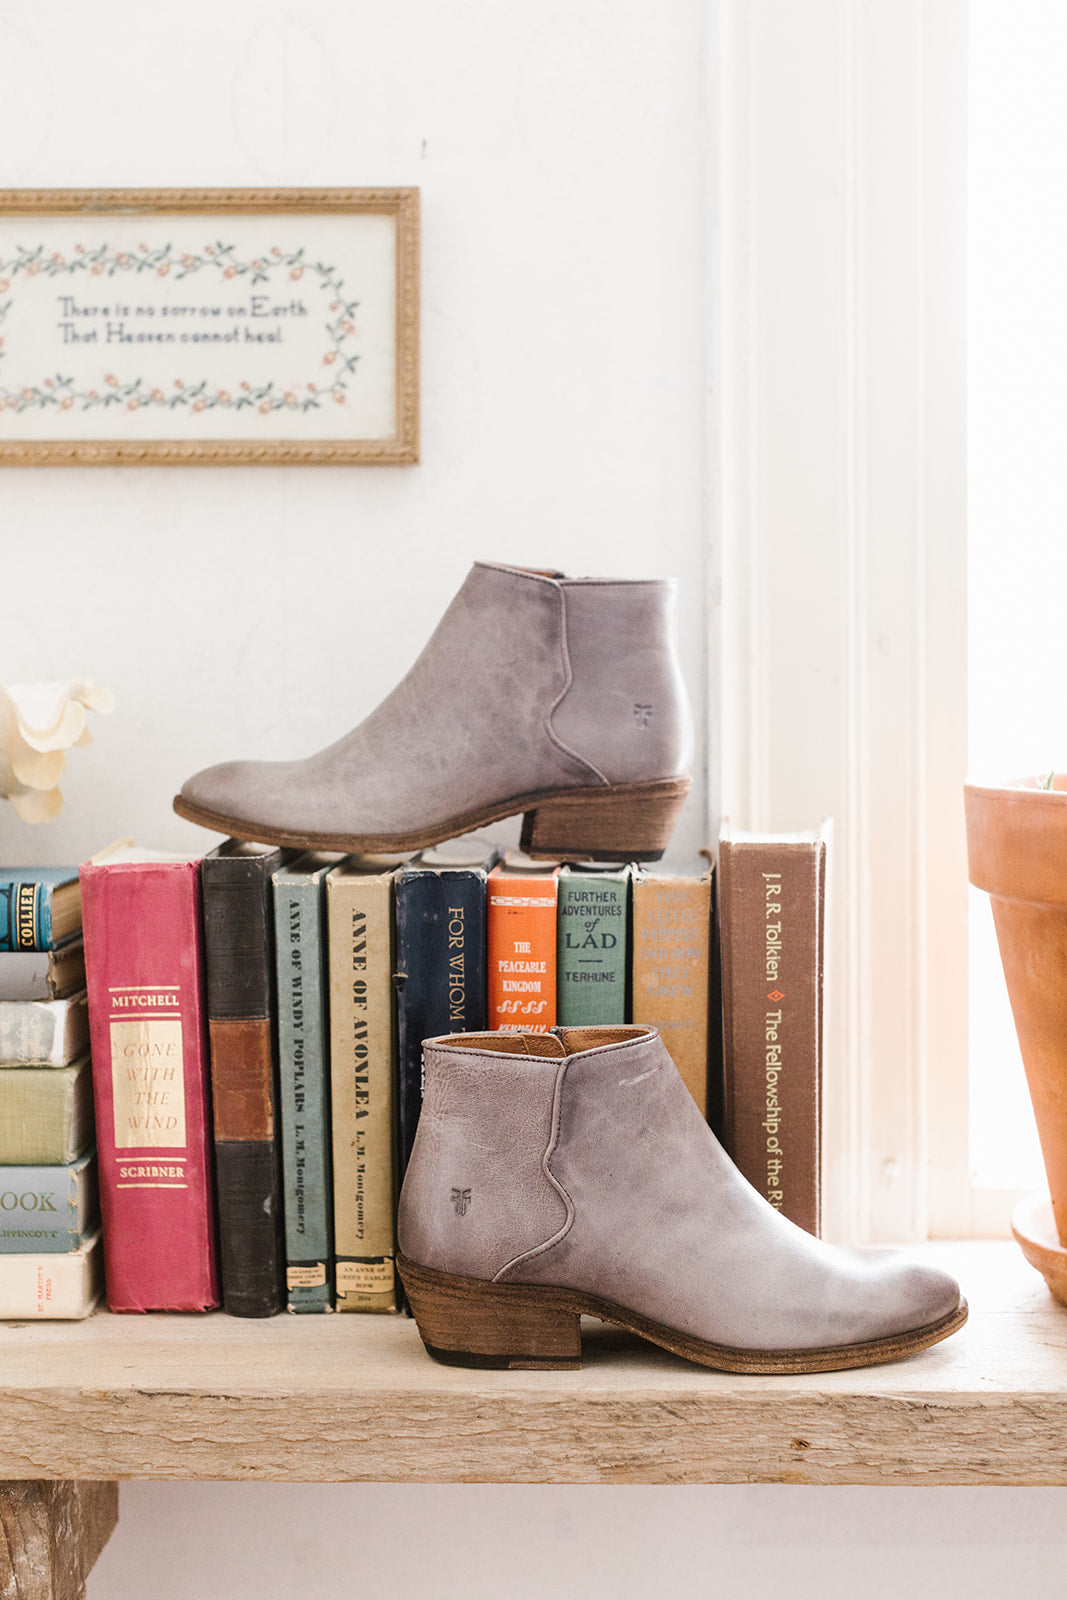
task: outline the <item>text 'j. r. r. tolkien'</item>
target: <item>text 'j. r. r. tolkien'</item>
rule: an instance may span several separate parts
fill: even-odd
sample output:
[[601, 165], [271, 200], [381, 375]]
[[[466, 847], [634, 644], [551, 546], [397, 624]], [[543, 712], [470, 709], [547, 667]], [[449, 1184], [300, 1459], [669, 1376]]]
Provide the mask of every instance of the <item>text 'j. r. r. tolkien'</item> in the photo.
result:
[[782, 878], [778, 873], [763, 873], [764, 889], [764, 978], [768, 986], [767, 999], [777, 1005], [765, 1011], [764, 1028], [765, 1117], [762, 1124], [765, 1134], [765, 1197], [777, 1209], [781, 1209], [784, 1199], [784, 1186], [781, 1135], [782, 1109], [779, 1088], [780, 1075], [783, 1070], [781, 1032], [783, 1013], [780, 1002], [784, 997], [779, 987], [782, 950]]

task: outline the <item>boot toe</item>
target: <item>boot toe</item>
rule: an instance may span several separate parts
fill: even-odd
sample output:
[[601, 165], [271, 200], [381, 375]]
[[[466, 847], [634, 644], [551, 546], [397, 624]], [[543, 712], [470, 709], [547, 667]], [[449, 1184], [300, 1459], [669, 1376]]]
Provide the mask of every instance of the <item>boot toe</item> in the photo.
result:
[[899, 1283], [898, 1287], [901, 1331], [908, 1331], [936, 1324], [949, 1317], [959, 1309], [962, 1298], [959, 1284], [948, 1272], [930, 1265], [903, 1261], [899, 1265]]
[[937, 1326], [960, 1310], [962, 1299], [958, 1282], [941, 1268], [911, 1260], [903, 1254], [873, 1250], [855, 1252], [851, 1292], [841, 1293], [847, 1286], [847, 1277], [836, 1286], [833, 1320], [848, 1331], [826, 1342], [855, 1342], [904, 1336]]
[[188, 804], [200, 810], [221, 816], [245, 821], [266, 820], [257, 816], [257, 807], [262, 801], [268, 785], [269, 763], [250, 761], [238, 761], [214, 765], [195, 774], [182, 786], [181, 797]]

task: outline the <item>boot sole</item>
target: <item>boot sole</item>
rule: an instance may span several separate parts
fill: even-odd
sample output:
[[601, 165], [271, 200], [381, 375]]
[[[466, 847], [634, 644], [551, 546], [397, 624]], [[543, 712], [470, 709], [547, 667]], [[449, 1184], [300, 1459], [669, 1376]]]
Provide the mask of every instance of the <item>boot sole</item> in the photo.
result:
[[964, 1325], [968, 1314], [966, 1300], [941, 1320], [906, 1332], [853, 1344], [797, 1350], [754, 1350], [720, 1345], [679, 1332], [598, 1296], [563, 1288], [492, 1283], [434, 1271], [398, 1257], [397, 1266], [427, 1353], [442, 1363], [473, 1368], [525, 1370], [575, 1370], [581, 1367], [581, 1315], [589, 1315], [616, 1324], [669, 1351], [701, 1365], [724, 1372], [758, 1375], [817, 1373], [885, 1363], [906, 1357], [944, 1340]]
[[179, 795], [173, 800], [174, 811], [185, 819], [234, 838], [287, 847], [367, 854], [412, 852], [429, 847], [522, 812], [524, 816], [521, 839], [522, 850], [536, 859], [555, 859], [656, 861], [661, 859], [692, 783], [689, 777], [645, 783], [535, 792], [451, 817], [423, 829], [391, 834], [331, 833], [272, 827], [198, 806]]

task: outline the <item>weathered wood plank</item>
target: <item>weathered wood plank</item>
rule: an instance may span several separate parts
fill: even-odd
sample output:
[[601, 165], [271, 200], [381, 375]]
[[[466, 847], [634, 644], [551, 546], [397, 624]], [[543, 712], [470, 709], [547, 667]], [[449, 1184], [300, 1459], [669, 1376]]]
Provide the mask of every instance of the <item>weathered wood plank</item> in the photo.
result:
[[118, 1521], [118, 1486], [116, 1482], [25, 1481], [0, 1484], [0, 1600], [82, 1600], [88, 1575]]
[[1067, 1404], [1048, 1405], [1046, 1396], [970, 1403], [921, 1397], [783, 1395], [776, 1401], [726, 1394], [684, 1395], [637, 1389], [625, 1397], [588, 1394], [534, 1402], [529, 1395], [410, 1397], [396, 1390], [367, 1397], [319, 1392], [313, 1397], [214, 1396], [209, 1408], [195, 1398], [145, 1393], [139, 1401], [99, 1402], [85, 1408], [76, 1430], [53, 1424], [46, 1396], [27, 1396], [18, 1411], [22, 1425], [38, 1434], [35, 1452], [56, 1468], [114, 1472], [125, 1478], [215, 1480], [590, 1483], [681, 1483], [736, 1482], [905, 1485], [972, 1484], [1025, 1485], [1067, 1483]]
[[270, 1479], [285, 1481], [734, 1482], [913, 1484], [1067, 1484], [1067, 1316], [1012, 1245], [928, 1246], [928, 1253], [956, 1267], [973, 1306], [971, 1323], [955, 1338], [904, 1363], [804, 1378], [735, 1378], [701, 1369], [597, 1323], [587, 1323], [584, 1367], [577, 1373], [473, 1372], [438, 1366], [425, 1356], [413, 1325], [405, 1319], [376, 1317], [275, 1318], [262, 1322], [214, 1316], [95, 1317], [81, 1325], [0, 1325], [0, 1477]]

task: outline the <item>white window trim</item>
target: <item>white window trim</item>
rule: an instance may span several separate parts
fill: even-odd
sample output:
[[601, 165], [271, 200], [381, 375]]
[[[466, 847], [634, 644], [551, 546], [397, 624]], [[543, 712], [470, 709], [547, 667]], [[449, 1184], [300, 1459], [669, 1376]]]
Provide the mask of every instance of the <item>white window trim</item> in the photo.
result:
[[840, 1239], [899, 1240], [1002, 1231], [1010, 1197], [972, 1193], [968, 1163], [966, 995], [967, 886], [961, 791], [966, 768], [965, 148], [967, 0], [719, 0], [713, 7], [712, 401], [713, 659], [713, 808], [752, 828], [796, 828], [835, 818], [834, 876], [830, 894], [824, 1114], [828, 1235]]

